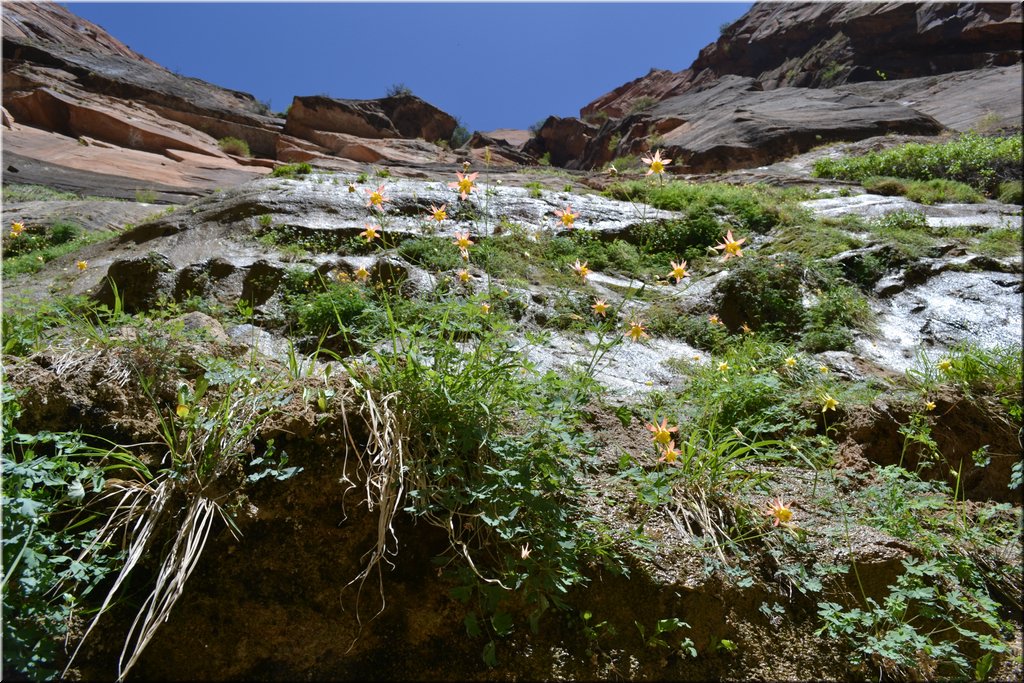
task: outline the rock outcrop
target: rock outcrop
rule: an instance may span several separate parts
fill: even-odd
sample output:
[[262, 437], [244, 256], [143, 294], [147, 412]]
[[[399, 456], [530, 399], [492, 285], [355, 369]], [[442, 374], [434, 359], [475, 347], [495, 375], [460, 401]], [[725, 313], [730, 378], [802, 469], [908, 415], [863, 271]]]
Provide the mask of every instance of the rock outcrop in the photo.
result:
[[904, 79], [1015, 64], [1021, 62], [1022, 14], [1020, 3], [873, 3], [809, 2], [801, 3], [757, 3], [741, 18], [724, 29], [716, 42], [706, 46], [688, 69], [678, 72], [655, 70], [614, 90], [581, 108], [580, 117], [588, 118], [602, 112], [614, 118], [628, 115], [637, 102], [646, 98], [660, 100], [680, 94], [729, 74], [755, 78], [767, 89], [786, 86], [821, 87], [855, 82]]
[[806, 151], [824, 143], [847, 140], [858, 140], [889, 133], [937, 135], [944, 127], [928, 115], [892, 101], [873, 102], [861, 96], [829, 89], [788, 88], [763, 91], [760, 82], [750, 77], [726, 76], [709, 86], [666, 99], [646, 111], [606, 122], [601, 128], [575, 119], [549, 118], [526, 150], [549, 154], [552, 164], [581, 169], [595, 169], [620, 156], [641, 154], [657, 146], [674, 160], [673, 169], [678, 172], [698, 173], [759, 166]]

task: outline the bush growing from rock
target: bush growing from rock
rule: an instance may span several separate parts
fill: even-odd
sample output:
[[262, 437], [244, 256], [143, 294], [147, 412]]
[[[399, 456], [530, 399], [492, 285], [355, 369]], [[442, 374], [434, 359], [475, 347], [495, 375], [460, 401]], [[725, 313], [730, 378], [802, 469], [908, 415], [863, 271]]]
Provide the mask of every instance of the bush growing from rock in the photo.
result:
[[225, 137], [218, 140], [218, 145], [223, 152], [236, 156], [251, 157], [251, 152], [248, 143], [244, 140], [233, 137]]
[[271, 174], [272, 177], [293, 178], [300, 175], [305, 175], [312, 172], [312, 167], [306, 161], [301, 163], [287, 164], [274, 168]]

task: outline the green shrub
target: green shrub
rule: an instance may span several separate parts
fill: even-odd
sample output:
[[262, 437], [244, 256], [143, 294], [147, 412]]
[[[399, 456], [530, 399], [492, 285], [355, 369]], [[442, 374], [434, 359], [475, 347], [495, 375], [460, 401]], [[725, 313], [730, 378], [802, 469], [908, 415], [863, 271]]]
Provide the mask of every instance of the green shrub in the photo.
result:
[[218, 146], [225, 153], [237, 156], [248, 157], [252, 156], [248, 143], [244, 140], [233, 137], [225, 137], [218, 140]]
[[1024, 204], [1024, 183], [1020, 180], [1006, 181], [999, 184], [997, 197], [1000, 202], [1019, 205]]
[[744, 323], [754, 330], [762, 330], [789, 335], [797, 333], [805, 326], [806, 314], [802, 303], [803, 295], [801, 285], [805, 267], [801, 259], [793, 255], [784, 254], [773, 258], [761, 257], [743, 257], [731, 268], [720, 287], [723, 297], [720, 309], [723, 321], [734, 330]]
[[310, 164], [302, 161], [301, 163], [287, 164], [276, 167], [271, 173], [271, 177], [292, 178], [302, 175], [308, 174], [312, 172], [312, 168]]
[[782, 200], [782, 193], [772, 188], [757, 185], [740, 187], [721, 183], [693, 184], [681, 182], [669, 182], [656, 185], [639, 181], [612, 184], [603, 194], [618, 200], [646, 203], [658, 209], [685, 212], [692, 216], [712, 215], [733, 218], [734, 230], [766, 233], [780, 223], [781, 217], [778, 207]]
[[858, 289], [847, 285], [837, 284], [819, 295], [817, 302], [807, 310], [807, 325], [803, 334], [802, 345], [808, 352], [818, 352], [830, 350], [848, 350], [852, 347], [854, 330], [863, 329], [871, 323], [872, 315], [867, 299]]
[[67, 243], [79, 237], [81, 233], [81, 228], [76, 224], [68, 222], [57, 222], [51, 226], [48, 232], [49, 242], [54, 245], [58, 245]]
[[440, 237], [423, 237], [403, 241], [398, 248], [398, 253], [407, 261], [424, 269], [434, 272], [453, 270], [462, 266], [462, 261], [459, 254], [458, 248], [453, 245], [451, 239]]
[[964, 183], [990, 196], [995, 194], [1000, 182], [1021, 179], [1022, 153], [1021, 136], [984, 137], [974, 133], [967, 133], [950, 142], [939, 144], [910, 143], [879, 152], [872, 152], [862, 156], [837, 159], [820, 159], [814, 164], [813, 176], [852, 180], [861, 182], [873, 176], [885, 176], [924, 181], [943, 179]]

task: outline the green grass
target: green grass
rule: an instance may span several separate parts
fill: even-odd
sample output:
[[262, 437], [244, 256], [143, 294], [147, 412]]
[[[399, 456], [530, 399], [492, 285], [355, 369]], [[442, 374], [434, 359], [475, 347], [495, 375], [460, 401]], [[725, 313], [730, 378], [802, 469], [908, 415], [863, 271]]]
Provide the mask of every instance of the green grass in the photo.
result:
[[29, 184], [3, 184], [2, 189], [2, 199], [4, 203], [36, 201], [59, 201], [76, 200], [99, 201], [124, 201], [115, 198], [87, 195], [83, 195], [46, 186]]
[[995, 257], [1006, 257], [1020, 255], [1022, 251], [1021, 232], [1019, 228], [1000, 228], [988, 230], [978, 237], [975, 248], [978, 253]]
[[248, 157], [252, 156], [248, 143], [244, 140], [233, 137], [225, 137], [218, 140], [218, 146], [225, 153], [237, 156]]
[[[119, 235], [120, 231], [99, 231], [82, 234], [72, 230], [62, 232], [57, 223], [57, 235], [36, 236], [42, 238], [31, 243], [27, 251], [16, 251], [9, 256], [8, 237], [5, 237], [5, 251], [2, 264], [3, 274], [7, 276], [38, 272], [46, 263], [75, 252], [88, 245], [111, 239]], [[72, 235], [67, 241], [60, 242], [55, 239]], [[22, 239], [29, 235], [27, 231], [17, 239]]]
[[964, 183], [989, 196], [994, 196], [1002, 182], [1021, 179], [1022, 149], [1021, 135], [984, 137], [974, 133], [967, 133], [947, 143], [935, 144], [910, 143], [879, 152], [871, 152], [862, 156], [817, 160], [813, 172], [814, 176], [858, 181], [862, 182], [872, 177], [882, 176], [922, 181], [942, 179]]
[[939, 178], [925, 181], [882, 177], [871, 177], [863, 180], [863, 187], [869, 192], [886, 196], [903, 196], [917, 203], [929, 205], [939, 203], [980, 203], [986, 199], [982, 194], [964, 183]]
[[302, 163], [287, 164], [276, 167], [271, 173], [271, 177], [289, 178], [295, 179], [297, 176], [306, 175], [312, 172], [312, 167], [309, 163], [301, 162]]

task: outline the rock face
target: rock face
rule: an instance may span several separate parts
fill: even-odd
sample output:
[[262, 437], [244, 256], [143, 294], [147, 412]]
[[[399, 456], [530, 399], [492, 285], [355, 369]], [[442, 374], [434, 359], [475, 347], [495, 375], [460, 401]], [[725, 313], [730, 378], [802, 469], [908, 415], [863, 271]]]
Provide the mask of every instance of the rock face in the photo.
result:
[[792, 88], [763, 90], [759, 82], [750, 77], [725, 76], [709, 86], [666, 99], [647, 111], [607, 122], [601, 128], [573, 119], [549, 119], [527, 149], [549, 152], [552, 164], [592, 170], [617, 157], [641, 154], [656, 146], [674, 160], [674, 170], [686, 172], [705, 172], [758, 166], [805, 151], [828, 142], [862, 139], [888, 133], [937, 134], [944, 127], [930, 116], [894, 102], [874, 102], [853, 94], [827, 89]]
[[[267, 172], [278, 162], [314, 161], [327, 167], [349, 169], [351, 161], [367, 163], [382, 161], [401, 164], [454, 163], [459, 159], [431, 143], [449, 140], [457, 124], [454, 118], [414, 96], [395, 96], [378, 100], [344, 101], [315, 97], [297, 98], [287, 127], [251, 95], [175, 74], [129, 49], [97, 26], [79, 18], [57, 4], [16, 3], [3, 7], [3, 93], [5, 146], [19, 156], [4, 169], [5, 181], [45, 183], [97, 194], [109, 187], [114, 196], [129, 196], [138, 189], [157, 191], [162, 201], [174, 201], [241, 182]], [[217, 140], [226, 137], [243, 139], [256, 159], [232, 156], [220, 150]]]
[[1020, 3], [871, 3], [809, 2], [805, 3], [757, 3], [742, 17], [724, 30], [716, 42], [703, 48], [690, 68], [677, 73], [655, 70], [597, 99], [581, 109], [581, 117], [591, 117], [602, 111], [613, 117], [626, 116], [641, 98], [666, 99], [730, 74], [753, 77], [767, 89], [784, 86], [819, 87], [854, 82], [903, 79], [1014, 64], [1021, 62], [1022, 14]]
[[[541, 129], [532, 146], [550, 152], [553, 164], [582, 145], [585, 149], [568, 167], [592, 169], [618, 156], [633, 155], [658, 147], [687, 162], [677, 172], [715, 171], [762, 165], [808, 149], [819, 141], [864, 139], [872, 131], [933, 133], [937, 125], [958, 130], [1011, 128], [1021, 124], [1020, 79], [1022, 12], [1020, 4], [988, 3], [822, 3], [759, 3], [702, 50], [690, 68], [679, 72], [655, 70], [598, 98], [580, 110], [582, 120], [604, 126], [596, 136], [560, 120], [558, 129]], [[886, 111], [863, 106], [869, 103], [889, 105]], [[853, 93], [864, 100], [843, 99]], [[550, 140], [568, 134], [569, 140]]]

